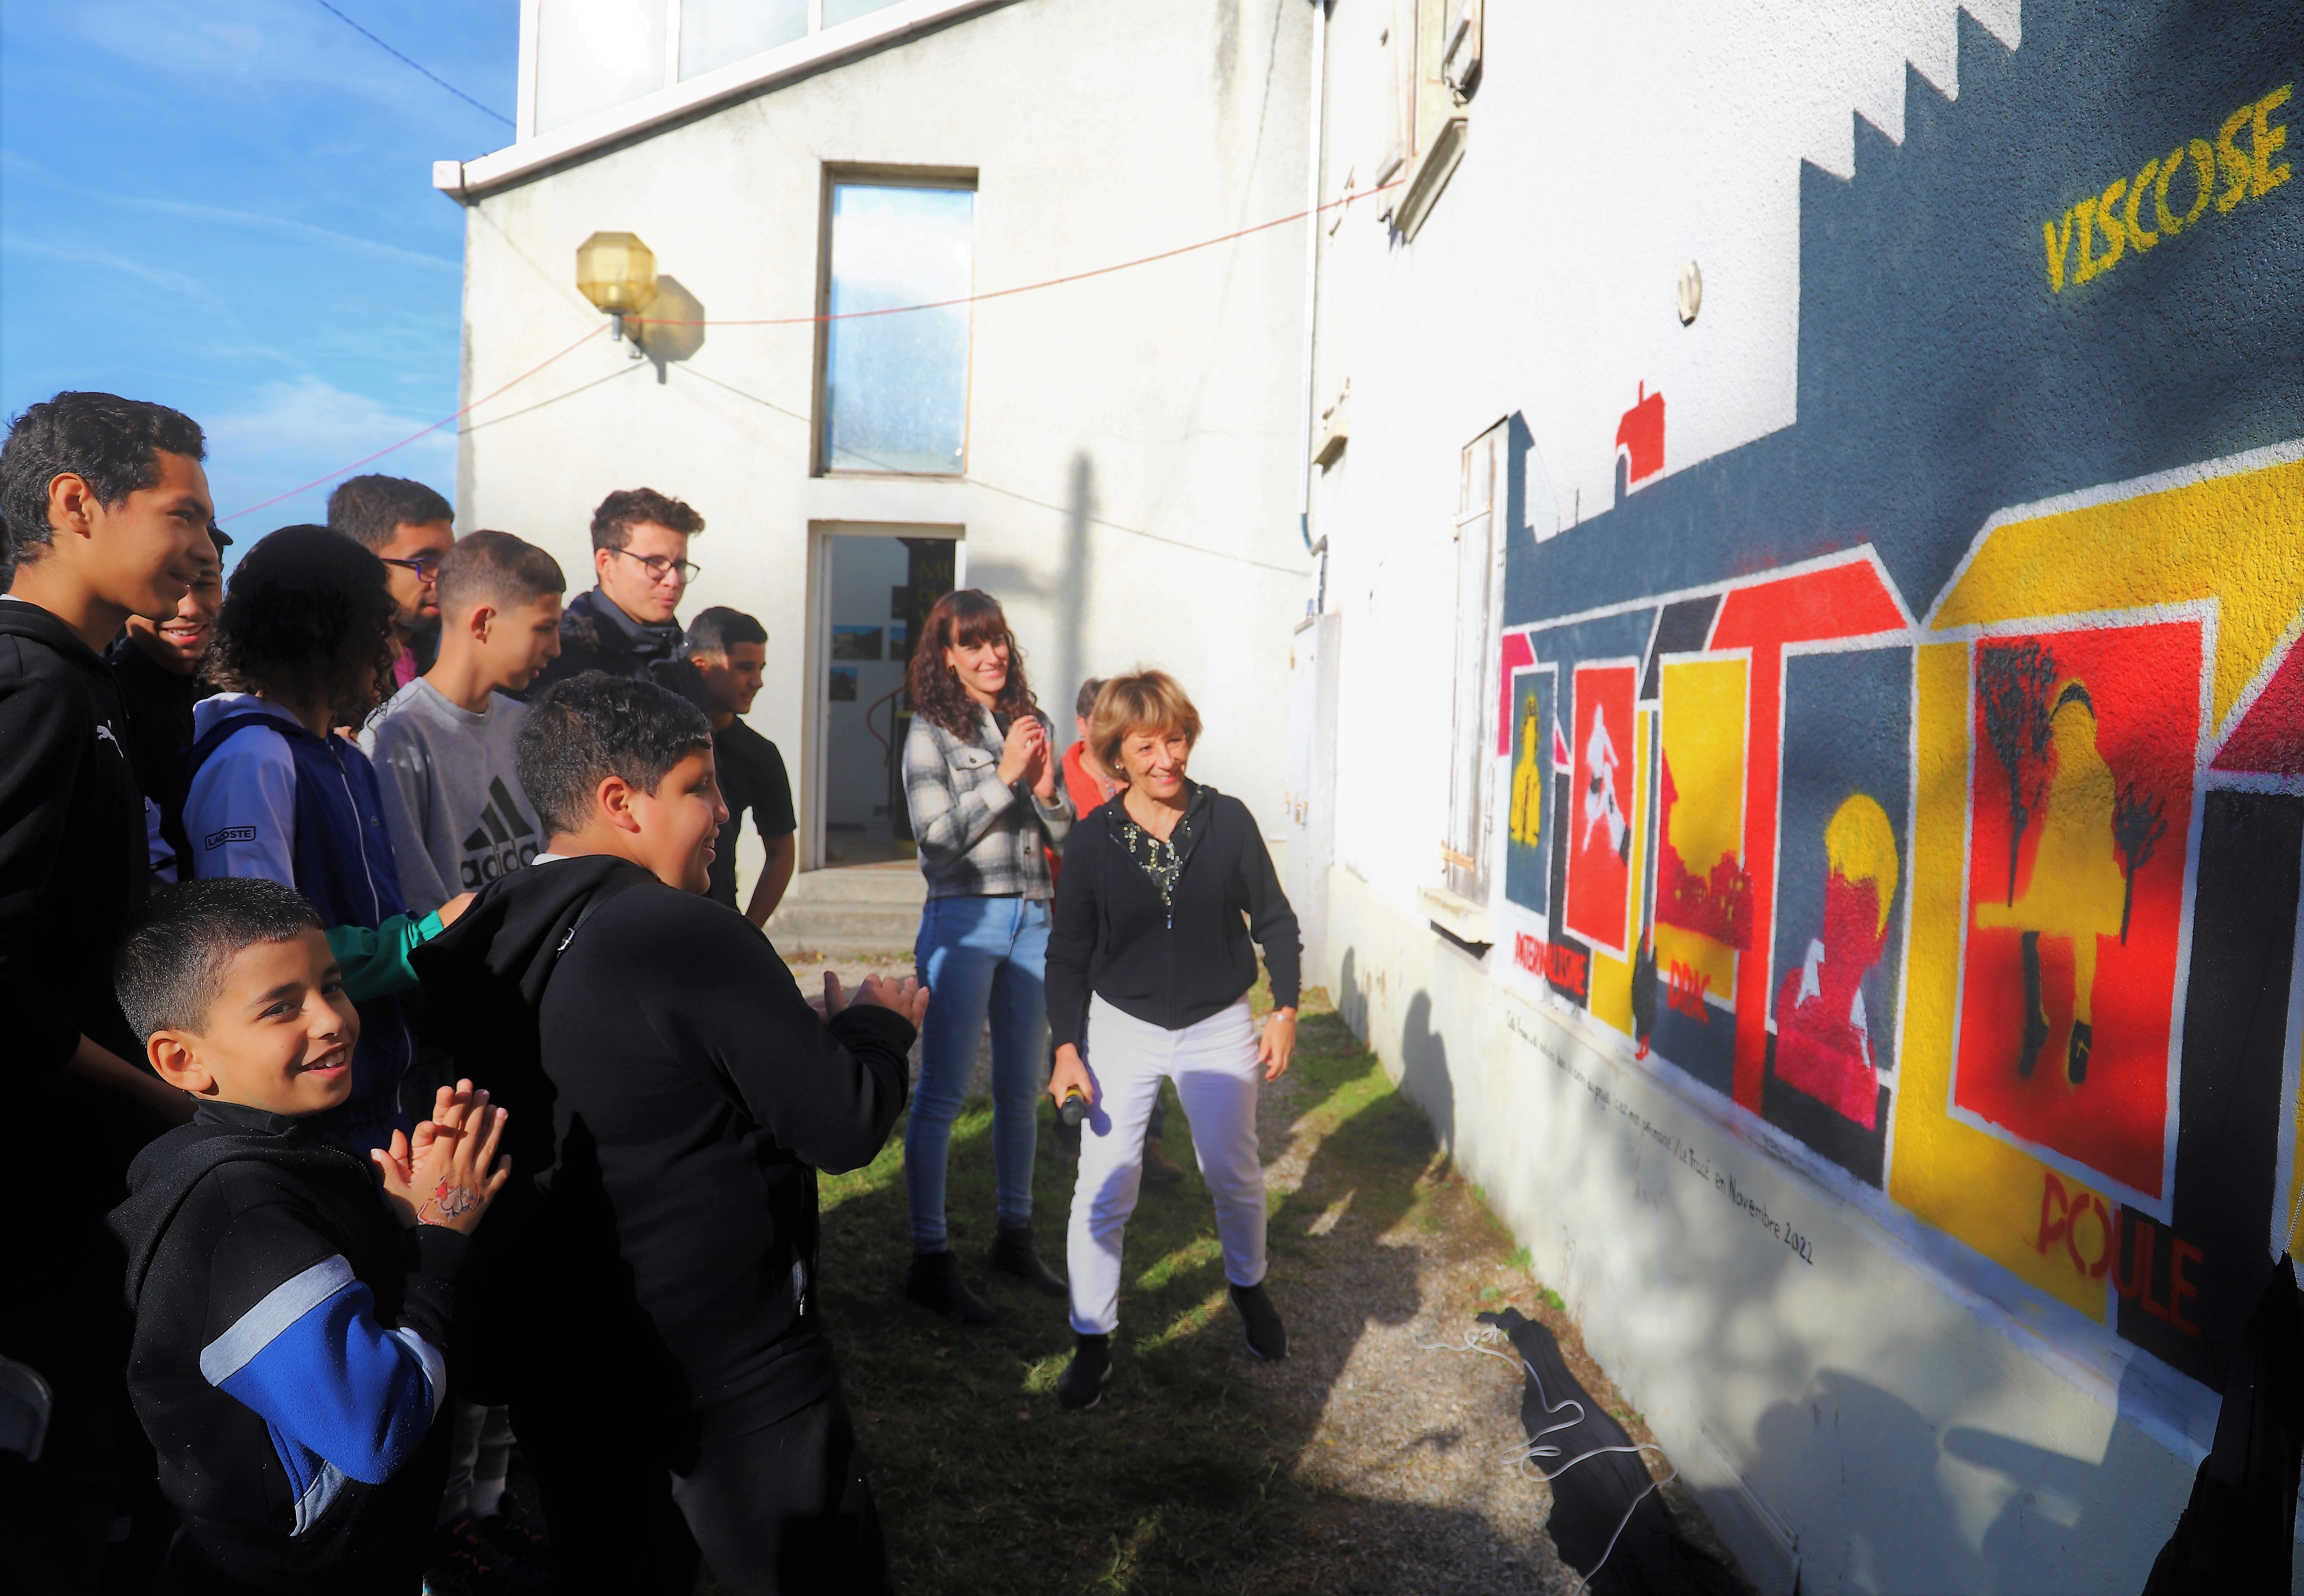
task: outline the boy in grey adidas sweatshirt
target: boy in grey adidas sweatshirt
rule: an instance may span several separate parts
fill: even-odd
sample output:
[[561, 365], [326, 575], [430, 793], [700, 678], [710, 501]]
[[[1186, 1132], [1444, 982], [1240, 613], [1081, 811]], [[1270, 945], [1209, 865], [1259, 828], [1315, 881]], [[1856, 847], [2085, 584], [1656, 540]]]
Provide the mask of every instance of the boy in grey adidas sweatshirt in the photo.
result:
[[436, 586], [441, 613], [441, 649], [433, 668], [394, 695], [360, 739], [382, 780], [385, 814], [409, 908], [419, 914], [529, 863], [543, 847], [545, 837], [518, 780], [513, 747], [528, 706], [504, 695], [525, 688], [559, 651], [558, 626], [565, 578], [546, 552], [502, 531], [478, 531], [457, 542], [442, 561]]

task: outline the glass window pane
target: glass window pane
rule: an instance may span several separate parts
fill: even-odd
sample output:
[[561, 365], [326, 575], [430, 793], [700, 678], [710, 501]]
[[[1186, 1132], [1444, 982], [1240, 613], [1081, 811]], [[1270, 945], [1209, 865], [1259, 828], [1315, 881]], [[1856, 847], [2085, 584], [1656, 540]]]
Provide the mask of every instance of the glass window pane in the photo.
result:
[[823, 25], [829, 28], [885, 8], [896, 0], [823, 0]]
[[[828, 322], [824, 415], [826, 466], [828, 469], [958, 474], [964, 469], [970, 308], [953, 307]], [[841, 183], [834, 190], [828, 309], [834, 316], [961, 299], [972, 291], [972, 190]]]
[[546, 132], [665, 87], [666, 8], [662, 0], [541, 0], [537, 89], [537, 132]]
[[807, 33], [808, 0], [682, 0], [680, 74], [684, 80], [799, 39]]

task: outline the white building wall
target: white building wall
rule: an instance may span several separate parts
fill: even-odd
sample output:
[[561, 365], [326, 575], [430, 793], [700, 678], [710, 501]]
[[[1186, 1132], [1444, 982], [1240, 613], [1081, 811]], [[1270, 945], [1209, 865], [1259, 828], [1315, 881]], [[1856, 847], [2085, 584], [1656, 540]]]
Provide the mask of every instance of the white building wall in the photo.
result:
[[[691, 555], [704, 569], [682, 612], [724, 603], [758, 614], [770, 632], [767, 684], [751, 722], [798, 760], [807, 716], [809, 537], [812, 524], [904, 523], [964, 527], [963, 581], [998, 595], [1020, 636], [1037, 690], [1063, 726], [1078, 680], [1145, 663], [1172, 669], [1196, 697], [1208, 730], [1194, 771], [1243, 798], [1276, 838], [1281, 827], [1289, 635], [1311, 591], [1298, 518], [1304, 265], [1302, 232], [1283, 226], [1156, 264], [975, 306], [967, 477], [952, 481], [810, 476], [816, 327], [708, 325], [695, 353], [658, 371], [600, 337], [476, 410], [462, 441], [460, 527], [510, 529], [553, 550], [578, 588], [589, 584], [589, 513], [607, 490], [644, 484], [687, 499], [708, 519]], [[1111, 266], [1297, 212], [1306, 190], [1311, 8], [1297, 0], [1122, 7], [1080, 0], [1020, 0], [628, 140], [472, 196], [467, 237], [465, 397], [487, 396], [603, 321], [573, 288], [575, 247], [595, 230], [634, 231], [710, 322], [811, 316], [817, 307], [822, 174], [826, 165], [975, 170], [975, 279], [979, 293]], [[804, 809], [813, 782], [794, 770]]]
[[[1443, 884], [1452, 743], [1460, 451], [1506, 416], [1527, 426], [1524, 520], [1505, 529], [1520, 555], [1613, 508], [1618, 422], [1644, 388], [1669, 396], [1664, 481], [1817, 418], [1802, 413], [1802, 341], [1836, 335], [1901, 381], [1859, 330], [1803, 328], [1803, 165], [1850, 180], [1860, 145], [1906, 139], [1908, 84], [1928, 95], [1940, 129], [1960, 111], [1961, 29], [1992, 72], [2025, 46], [2039, 6], [1945, 4], [1491, 4], [1465, 158], [1411, 241], [1380, 219], [1393, 196], [1360, 200], [1322, 237], [1313, 388], [1317, 410], [1349, 391], [1349, 443], [1311, 486], [1310, 535], [1327, 541], [1322, 650], [1337, 659], [1334, 792], [1333, 857], [1299, 859], [1300, 878], [1328, 869], [1324, 978], [1580, 1320], [1590, 1347], [1663, 1439], [1765, 1589], [1825, 1591], [2091, 1592], [2137, 1589], [2173, 1525], [2213, 1428], [2216, 1394], [2113, 1333], [2122, 1303], [2104, 1285], [2095, 1323], [1808, 1150], [1512, 969], [1512, 932], [1543, 924], [1504, 903], [1497, 836], [1496, 944], [1481, 958], [1439, 933], [1422, 892]], [[1338, 0], [1328, 19], [1322, 195], [1366, 194], [1378, 178], [1393, 89], [1385, 39], [1414, 15], [1415, 0]], [[2128, 170], [2119, 124], [2056, 104], [2003, 156], [2007, 191], [1966, 193], [1952, 225], [2006, 228], [2024, 291], [2046, 302], [2035, 198], [2052, 181]], [[2062, 87], [2129, 80], [2149, 42], [2120, 34], [2114, 9], [2079, 6], [2054, 19]], [[2147, 477], [2190, 418], [2163, 411], [2071, 468], [2073, 487]], [[2292, 44], [2198, 90], [2182, 114], [2207, 123], [2292, 77]], [[2178, 461], [2231, 456], [2300, 431], [2288, 409], [2204, 425]], [[1783, 564], [1866, 541], [1856, 528], [1817, 529], [1788, 502]], [[1673, 291], [1686, 260], [1702, 269], [1703, 311], [1683, 327]], [[1521, 589], [1505, 625], [1580, 607]], [[1962, 471], [1961, 436], [1893, 440]], [[2007, 426], [2009, 393], [1979, 385], [1974, 426]], [[1881, 263], [1930, 296], [1938, 264], [1919, 256]], [[1998, 1216], [2028, 1250], [2040, 1201], [2036, 1177], [2028, 1211]], [[1924, 653], [1932, 590], [1904, 590]], [[2294, 347], [2291, 308], [2265, 328]], [[1707, 515], [1686, 512], [1684, 541], [1701, 544]], [[1624, 545], [1625, 562], [1655, 558], [1655, 540]], [[2130, 336], [2080, 326], [2075, 343]], [[2081, 154], [2060, 131], [2088, 127]]]

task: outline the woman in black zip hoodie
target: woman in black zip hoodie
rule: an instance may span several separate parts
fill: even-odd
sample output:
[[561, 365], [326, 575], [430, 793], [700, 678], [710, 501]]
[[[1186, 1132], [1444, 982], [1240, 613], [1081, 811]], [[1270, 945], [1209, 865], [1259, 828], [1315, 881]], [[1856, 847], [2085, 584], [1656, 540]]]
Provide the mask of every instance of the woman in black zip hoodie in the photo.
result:
[[[1186, 778], [1186, 765], [1201, 722], [1189, 698], [1165, 672], [1146, 671], [1109, 680], [1095, 703], [1088, 741], [1100, 760], [1128, 778], [1128, 789], [1075, 823], [1067, 843], [1046, 967], [1048, 1014], [1057, 1053], [1049, 1090], [1060, 1106], [1074, 1091], [1090, 1101], [1067, 1238], [1075, 1356], [1057, 1385], [1061, 1406], [1075, 1411], [1095, 1406], [1109, 1370], [1109, 1338], [1116, 1324], [1122, 1234], [1139, 1192], [1146, 1123], [1164, 1077], [1173, 1080], [1191, 1125], [1198, 1161], [1215, 1200], [1227, 1279], [1252, 1352], [1265, 1359], [1285, 1356], [1285, 1330], [1265, 1292], [1265, 1195], [1255, 1121], [1259, 1084], [1284, 1072], [1293, 1046], [1300, 976], [1300, 931], [1252, 815], [1240, 801]], [[1258, 974], [1252, 939], [1263, 947], [1275, 1007], [1259, 1038], [1253, 1028], [1247, 995]]]

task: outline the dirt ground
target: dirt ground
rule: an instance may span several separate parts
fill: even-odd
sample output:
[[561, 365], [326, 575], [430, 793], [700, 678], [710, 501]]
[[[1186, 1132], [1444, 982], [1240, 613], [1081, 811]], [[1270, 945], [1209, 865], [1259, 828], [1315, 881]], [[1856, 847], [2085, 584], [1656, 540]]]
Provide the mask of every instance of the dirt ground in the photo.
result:
[[[1072, 1344], [1062, 1304], [1033, 1296], [981, 1265], [992, 1228], [988, 1102], [973, 1101], [953, 1136], [948, 1212], [965, 1274], [1003, 1313], [998, 1324], [968, 1330], [912, 1310], [895, 1292], [906, 1255], [900, 1134], [870, 1170], [824, 1181], [826, 1303], [889, 1534], [899, 1588], [906, 1591], [1573, 1592], [1580, 1582], [1545, 1534], [1548, 1487], [1512, 1466], [1522, 1379], [1515, 1365], [1461, 1348], [1481, 1312], [1511, 1305], [1554, 1330], [1578, 1379], [1642, 1442], [1654, 1439], [1470, 1184], [1453, 1172], [1419, 1111], [1389, 1087], [1375, 1060], [1315, 994], [1308, 998], [1297, 1068], [1265, 1091], [1259, 1116], [1271, 1207], [1269, 1288], [1291, 1330], [1289, 1359], [1267, 1365], [1247, 1355], [1224, 1294], [1211, 1210], [1173, 1095], [1169, 1146], [1187, 1178], [1146, 1195], [1131, 1227], [1115, 1374], [1104, 1403], [1088, 1414], [1062, 1414], [1052, 1392]], [[1072, 1178], [1045, 1107], [1035, 1188], [1043, 1255], [1059, 1269]], [[1669, 1485], [1663, 1491], [1683, 1533], [1726, 1558], [1690, 1496]], [[794, 968], [813, 992], [821, 965]]]

